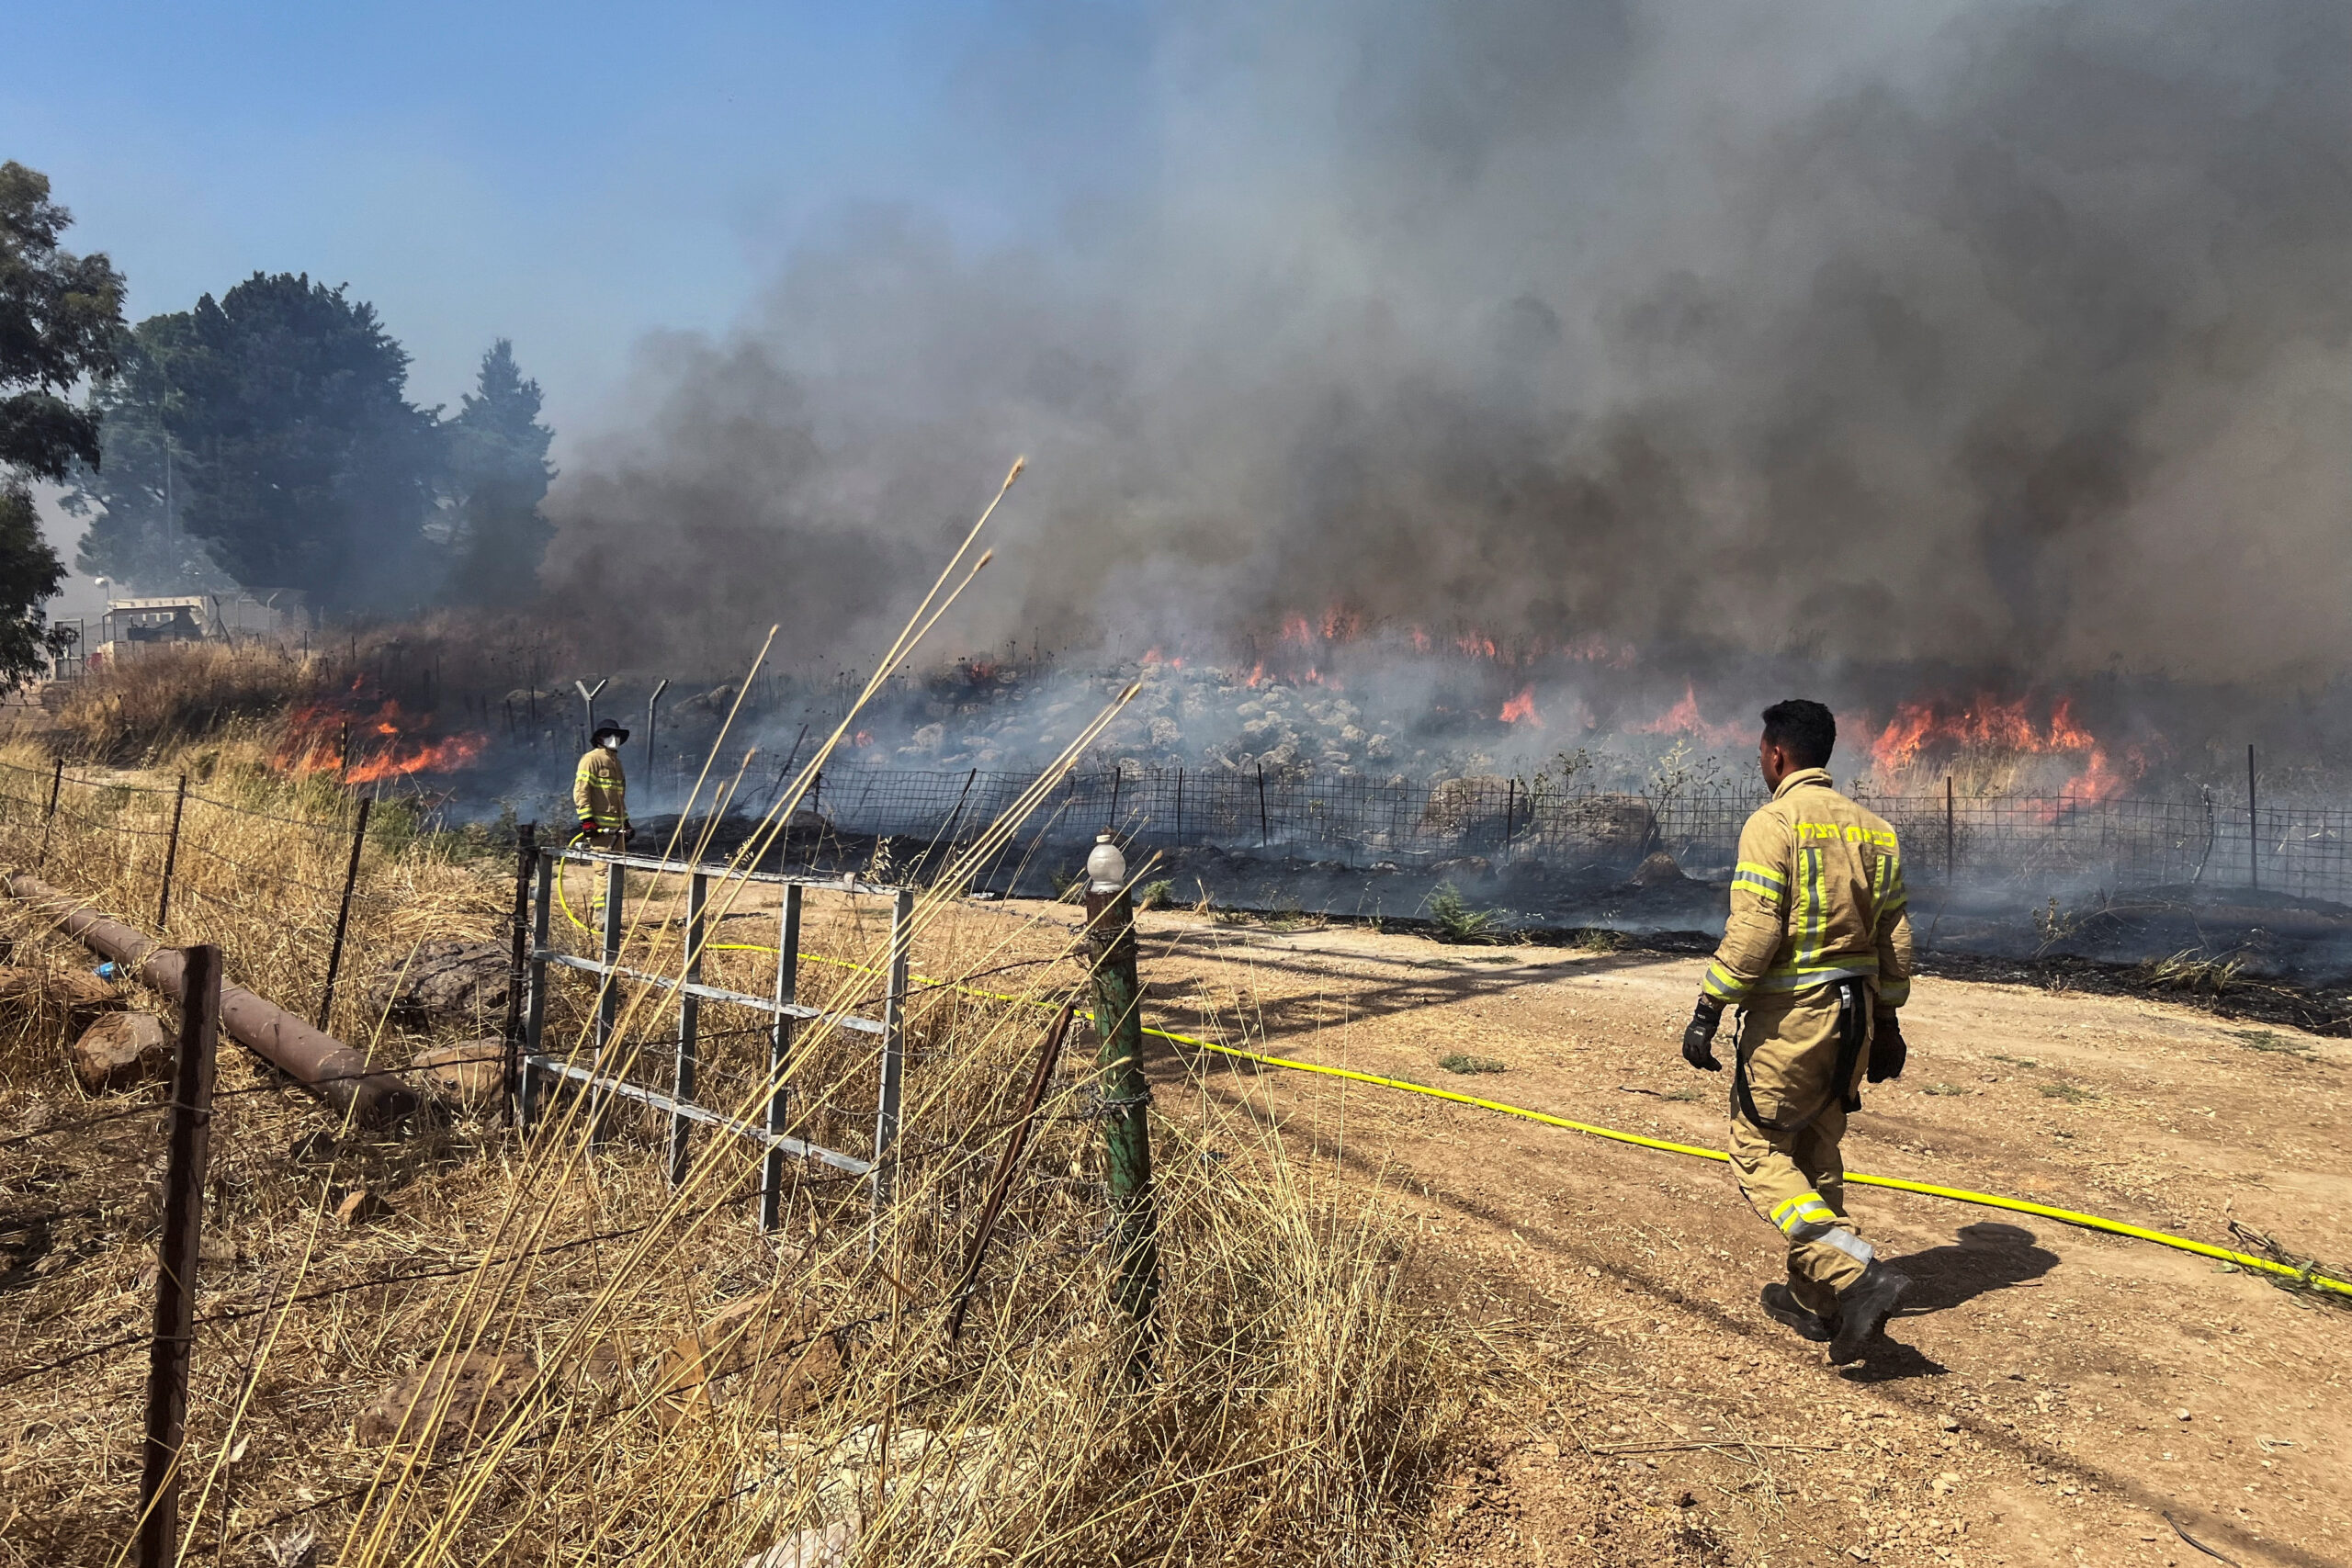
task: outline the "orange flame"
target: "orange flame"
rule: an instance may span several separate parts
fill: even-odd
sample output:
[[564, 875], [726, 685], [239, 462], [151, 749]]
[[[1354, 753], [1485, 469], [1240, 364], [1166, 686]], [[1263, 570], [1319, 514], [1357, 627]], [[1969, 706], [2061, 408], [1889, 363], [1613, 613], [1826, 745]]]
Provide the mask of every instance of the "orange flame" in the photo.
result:
[[1732, 745], [1745, 738], [1747, 732], [1745, 727], [1737, 723], [1712, 724], [1703, 718], [1695, 696], [1694, 687], [1687, 682], [1684, 696], [1657, 719], [1629, 727], [1633, 733], [1658, 735], [1683, 735], [1702, 739], [1712, 745]]
[[1532, 686], [1528, 686], [1504, 704], [1499, 715], [1501, 721], [1512, 725], [1525, 724], [1532, 728], [1540, 729], [1544, 728], [1544, 722], [1534, 706]]
[[[465, 767], [479, 757], [488, 741], [480, 734], [462, 734], [432, 740], [409, 733], [430, 725], [431, 716], [410, 720], [396, 699], [388, 699], [366, 715], [355, 714], [332, 703], [311, 704], [289, 716], [287, 739], [271, 761], [278, 771], [298, 775], [337, 771], [345, 784], [365, 784], [413, 774], [447, 773]], [[347, 767], [344, 754], [347, 734], [351, 751]], [[355, 682], [350, 694], [357, 694], [362, 682]]]
[[1897, 771], [1917, 761], [1928, 747], [1938, 745], [2031, 754], [2098, 750], [2097, 739], [2074, 718], [2070, 699], [2062, 697], [2053, 702], [2047, 725], [2037, 725], [2030, 712], [2032, 700], [2029, 695], [2006, 702], [1981, 693], [1971, 704], [1953, 713], [1937, 699], [1902, 703], [1871, 747], [1872, 761], [1880, 771]]
[[456, 736], [433, 744], [390, 745], [362, 761], [356, 761], [342, 777], [346, 784], [363, 784], [415, 773], [452, 772], [470, 764], [480, 754], [484, 741], [478, 736]]

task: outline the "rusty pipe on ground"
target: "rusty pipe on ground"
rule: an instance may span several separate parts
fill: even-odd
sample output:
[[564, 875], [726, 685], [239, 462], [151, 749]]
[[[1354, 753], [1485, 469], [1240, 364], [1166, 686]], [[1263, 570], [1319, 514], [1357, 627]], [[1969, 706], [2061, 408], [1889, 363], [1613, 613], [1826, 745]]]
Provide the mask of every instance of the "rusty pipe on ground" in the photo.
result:
[[[365, 1055], [246, 989], [223, 983], [220, 988], [220, 1022], [236, 1041], [295, 1078], [307, 1090], [361, 1126], [385, 1127], [413, 1116], [421, 1103], [416, 1090], [397, 1074], [372, 1066]], [[30, 874], [17, 874], [7, 877], [9, 893], [48, 912], [64, 931], [175, 1001], [183, 997], [182, 951], [154, 942], [133, 928], [91, 909]]]

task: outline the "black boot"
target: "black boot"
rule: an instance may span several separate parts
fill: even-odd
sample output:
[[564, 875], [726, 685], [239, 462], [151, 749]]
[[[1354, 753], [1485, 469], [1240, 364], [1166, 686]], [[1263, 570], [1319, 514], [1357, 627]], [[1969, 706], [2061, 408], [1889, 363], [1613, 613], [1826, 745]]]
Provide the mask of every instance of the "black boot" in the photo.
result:
[[1838, 1294], [1837, 1325], [1828, 1357], [1833, 1364], [1846, 1364], [1861, 1359], [1871, 1344], [1881, 1337], [1885, 1321], [1893, 1314], [1911, 1283], [1908, 1277], [1887, 1269], [1874, 1261], [1868, 1265], [1862, 1276]]
[[1783, 1283], [1771, 1283], [1762, 1288], [1760, 1304], [1767, 1314], [1792, 1329], [1807, 1341], [1827, 1343], [1836, 1332], [1836, 1316], [1817, 1314], [1806, 1308], [1798, 1301], [1792, 1287]]

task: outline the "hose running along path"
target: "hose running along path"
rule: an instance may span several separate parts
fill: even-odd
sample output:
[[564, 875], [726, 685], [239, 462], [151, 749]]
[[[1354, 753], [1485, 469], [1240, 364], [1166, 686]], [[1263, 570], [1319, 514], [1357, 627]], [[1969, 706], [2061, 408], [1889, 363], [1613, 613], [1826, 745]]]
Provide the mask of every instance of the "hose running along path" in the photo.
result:
[[[1898, 1190], [2039, 1217], [2089, 1230], [2123, 1236], [2214, 1259], [2248, 1271], [2282, 1278], [2322, 1292], [2352, 1297], [2352, 1283], [2317, 1271], [2107, 1217], [1971, 1190], [1849, 1171], [1847, 1183]], [[1654, 1138], [1444, 1089], [1322, 1064], [1279, 1057], [1147, 1025], [1142, 1032], [1163, 1041], [1269, 1067], [1317, 1075], [1443, 1100], [1606, 1140], [1681, 1156], [1727, 1163], [1730, 1156], [1722, 1150]], [[975, 998], [1052, 1010], [1053, 1003], [914, 976], [916, 983]], [[872, 966], [804, 953], [803, 960], [872, 974]], [[775, 953], [775, 949], [756, 944], [713, 944], [714, 949]]]

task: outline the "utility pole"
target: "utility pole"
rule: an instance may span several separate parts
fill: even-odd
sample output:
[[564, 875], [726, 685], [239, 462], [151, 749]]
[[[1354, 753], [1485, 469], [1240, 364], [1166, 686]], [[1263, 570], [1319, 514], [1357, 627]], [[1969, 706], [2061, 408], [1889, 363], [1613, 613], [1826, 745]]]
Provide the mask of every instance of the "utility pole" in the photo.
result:
[[1111, 832], [1102, 832], [1088, 859], [1085, 899], [1092, 971], [1093, 1013], [1098, 1035], [1108, 1188], [1114, 1253], [1112, 1302], [1136, 1328], [1127, 1366], [1132, 1376], [1148, 1371], [1159, 1281], [1159, 1258], [1148, 1116], [1151, 1091], [1143, 1069], [1136, 947], [1125, 860]]

